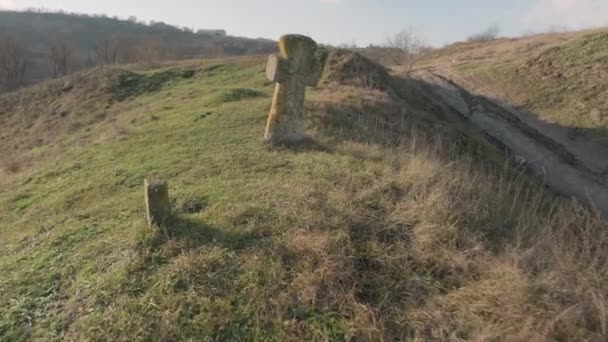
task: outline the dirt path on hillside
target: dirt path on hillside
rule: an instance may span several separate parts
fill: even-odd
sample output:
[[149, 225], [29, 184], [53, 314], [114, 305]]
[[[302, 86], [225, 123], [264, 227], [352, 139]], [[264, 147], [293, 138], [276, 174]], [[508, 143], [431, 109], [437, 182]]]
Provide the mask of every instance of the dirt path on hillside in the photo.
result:
[[443, 71], [431, 70], [419, 71], [415, 76], [425, 84], [441, 104], [456, 112], [481, 130], [495, 142], [503, 146], [512, 153], [515, 159], [526, 164], [529, 169], [544, 180], [547, 185], [564, 195], [573, 197], [590, 208], [598, 210], [603, 216], [608, 217], [608, 180], [606, 176], [608, 167], [608, 149], [598, 144], [570, 141], [568, 129], [542, 122], [528, 113], [524, 113], [501, 103], [494, 98], [472, 94], [466, 87], [458, 83], [458, 78]]

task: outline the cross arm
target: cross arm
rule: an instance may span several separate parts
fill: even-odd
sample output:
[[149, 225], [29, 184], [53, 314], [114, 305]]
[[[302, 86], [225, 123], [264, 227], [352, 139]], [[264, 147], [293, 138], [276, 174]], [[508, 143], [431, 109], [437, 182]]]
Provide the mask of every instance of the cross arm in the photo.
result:
[[313, 58], [309, 72], [304, 78], [304, 84], [308, 86], [316, 86], [320, 80], [324, 70], [325, 65], [328, 55], [327, 51], [323, 49], [318, 49], [315, 53]]
[[266, 70], [266, 74], [269, 80], [273, 82], [279, 82], [279, 83], [284, 81], [288, 78], [289, 74], [289, 62], [285, 59], [277, 55], [269, 55], [269, 58]]

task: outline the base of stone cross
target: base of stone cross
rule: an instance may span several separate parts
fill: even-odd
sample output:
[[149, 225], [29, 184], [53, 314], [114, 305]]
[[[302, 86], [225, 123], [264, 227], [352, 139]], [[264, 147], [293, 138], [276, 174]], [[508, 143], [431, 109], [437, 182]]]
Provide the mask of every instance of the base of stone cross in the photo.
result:
[[172, 212], [167, 182], [161, 179], [154, 178], [144, 180], [146, 215], [148, 223], [151, 226], [161, 227], [171, 218]]
[[304, 85], [295, 84], [291, 81], [286, 81], [276, 86], [271, 110], [268, 119], [264, 137], [267, 142], [291, 144], [301, 142], [306, 138], [305, 133], [304, 101], [305, 91]]

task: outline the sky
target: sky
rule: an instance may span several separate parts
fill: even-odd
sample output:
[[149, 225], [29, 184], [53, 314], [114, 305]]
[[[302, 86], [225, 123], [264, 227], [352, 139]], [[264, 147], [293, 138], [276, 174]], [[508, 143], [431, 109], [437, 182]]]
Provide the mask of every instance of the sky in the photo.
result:
[[389, 36], [403, 29], [412, 30], [429, 44], [436, 46], [463, 40], [470, 35], [480, 32], [492, 25], [499, 25], [502, 35], [512, 36], [558, 29], [580, 29], [608, 25], [608, 0], [377, 0], [156, 0], [0, 0], [0, 9], [40, 8], [92, 14], [105, 14], [122, 18], [133, 16], [146, 21], [155, 20], [175, 25], [195, 28], [224, 29], [231, 35], [276, 39], [283, 33], [299, 33], [309, 35], [319, 42], [330, 44], [355, 43], [360, 46], [383, 43]]

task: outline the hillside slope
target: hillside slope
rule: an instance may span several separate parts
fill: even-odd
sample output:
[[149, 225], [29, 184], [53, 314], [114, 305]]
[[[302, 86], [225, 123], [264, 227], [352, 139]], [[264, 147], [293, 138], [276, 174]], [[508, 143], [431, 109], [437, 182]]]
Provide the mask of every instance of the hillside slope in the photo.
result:
[[[265, 59], [248, 58], [138, 73], [127, 70], [99, 69], [0, 97], [5, 106], [0, 118], [10, 130], [2, 132], [2, 146], [17, 146], [2, 156], [4, 185], [0, 194], [0, 334], [1, 340], [407, 340], [599, 340], [608, 333], [608, 245], [606, 224], [577, 204], [554, 196], [533, 178], [509, 162], [474, 129], [424, 91], [419, 81], [397, 79], [363, 58], [346, 53], [333, 53], [322, 85], [308, 93], [310, 143], [294, 148], [263, 145], [262, 134], [272, 91], [264, 76]], [[147, 229], [143, 213], [143, 178], [153, 174], [168, 178], [177, 215], [163, 232]], [[9, 167], [8, 158], [32, 161], [21, 168]], [[65, 90], [66, 80], [74, 86]]]
[[483, 43], [466, 43], [458, 44], [436, 51], [425, 58], [419, 67], [448, 73], [456, 77], [459, 83], [471, 90], [505, 102], [543, 121], [568, 128], [572, 139], [580, 138], [598, 142], [608, 142], [608, 28], [598, 30], [540, 35], [513, 39], [504, 39]]
[[583, 202], [607, 214], [608, 206], [608, 123], [605, 119], [608, 112], [608, 29], [540, 35], [514, 39], [499, 39], [494, 41], [456, 44], [433, 52], [424, 58], [415, 77], [436, 85], [442, 91], [435, 94], [440, 97], [451, 97], [448, 101], [455, 105], [460, 113], [479, 126], [485, 126], [486, 133], [499, 140], [553, 187], [565, 193], [573, 195]]
[[263, 39], [253, 39], [230, 36], [223, 30], [199, 30], [179, 28], [161, 22], [141, 23], [135, 19], [125, 20], [103, 16], [96, 16], [60, 13], [0, 11], [0, 43], [3, 38], [13, 38], [25, 51], [27, 60], [26, 85], [52, 76], [51, 47], [57, 47], [59, 56], [66, 53], [69, 60], [68, 71], [78, 70], [100, 64], [129, 63], [163, 59], [183, 59], [266, 54], [276, 50], [276, 42]]

